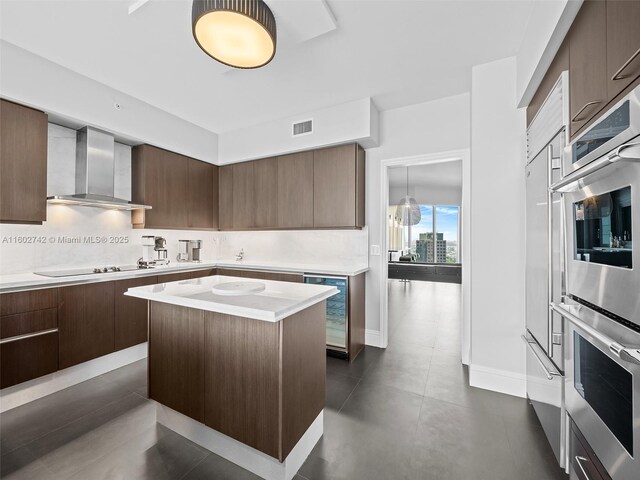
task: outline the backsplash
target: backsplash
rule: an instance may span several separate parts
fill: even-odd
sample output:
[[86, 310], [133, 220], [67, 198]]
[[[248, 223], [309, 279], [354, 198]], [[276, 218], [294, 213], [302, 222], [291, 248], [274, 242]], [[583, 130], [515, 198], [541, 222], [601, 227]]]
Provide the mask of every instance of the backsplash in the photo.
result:
[[142, 256], [141, 235], [160, 235], [167, 239], [168, 258], [174, 263], [177, 255], [179, 239], [203, 239], [202, 259], [208, 261], [215, 259], [213, 236], [213, 232], [209, 231], [146, 230], [132, 229], [130, 221], [130, 212], [86, 207], [59, 205], [49, 205], [47, 213], [48, 220], [41, 225], [18, 225], [6, 224], [0, 225], [0, 271], [3, 275], [7, 274], [80, 267], [133, 264]]
[[246, 263], [259, 262], [273, 263], [331, 265], [368, 265], [368, 229], [358, 230], [313, 230], [267, 231], [215, 232], [214, 237], [218, 259], [225, 260], [234, 259], [240, 249], [244, 249], [244, 259]]

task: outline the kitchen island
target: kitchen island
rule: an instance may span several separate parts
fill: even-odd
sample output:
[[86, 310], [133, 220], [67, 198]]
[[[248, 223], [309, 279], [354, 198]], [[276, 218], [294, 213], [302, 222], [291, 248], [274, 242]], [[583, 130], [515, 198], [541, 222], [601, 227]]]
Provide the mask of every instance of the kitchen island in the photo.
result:
[[[157, 402], [158, 422], [265, 479], [292, 479], [322, 434], [326, 368], [325, 335], [326, 299], [339, 292], [335, 287], [221, 276], [217, 276], [132, 288], [125, 295], [149, 300], [149, 398]], [[253, 287], [263, 291], [239, 295], [234, 294]], [[223, 284], [230, 284], [231, 290], [224, 291]]]

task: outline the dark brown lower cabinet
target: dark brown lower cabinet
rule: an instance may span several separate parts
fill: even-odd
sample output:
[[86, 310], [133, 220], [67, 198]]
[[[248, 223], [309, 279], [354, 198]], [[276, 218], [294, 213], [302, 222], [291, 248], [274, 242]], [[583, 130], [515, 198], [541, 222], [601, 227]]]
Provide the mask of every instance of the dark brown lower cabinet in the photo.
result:
[[216, 275], [217, 273], [217, 269], [213, 268], [215, 269], [212, 269], [198, 270], [190, 273], [190, 278], [192, 279], [199, 278]]
[[321, 302], [278, 322], [270, 322], [193, 309], [151, 301], [149, 351], [149, 397], [206, 425], [213, 429], [283, 461], [324, 407], [326, 366], [325, 353], [325, 302]]
[[303, 283], [303, 275], [294, 273], [274, 272], [247, 270], [225, 269], [218, 269], [218, 275], [233, 276], [247, 278], [290, 282], [297, 283]]
[[363, 273], [358, 275], [349, 277], [348, 302], [349, 315], [348, 336], [348, 359], [352, 363], [364, 347], [365, 341], [365, 274]]
[[148, 302], [145, 300], [124, 295], [128, 289], [142, 286], [153, 285], [157, 283], [157, 276], [147, 277], [115, 281], [115, 301], [114, 338], [115, 350], [121, 350], [147, 341], [148, 328], [147, 307]]
[[185, 280], [191, 279], [194, 272], [181, 272], [179, 273], [166, 274], [158, 275], [157, 279], [157, 283], [166, 283]]
[[58, 370], [58, 332], [53, 332], [1, 344], [0, 349], [0, 388], [5, 388], [52, 373]]
[[115, 348], [114, 339], [114, 282], [103, 282], [91, 284], [59, 288], [58, 320], [59, 324], [59, 368], [66, 368], [113, 352]]
[[150, 398], [200, 422], [204, 422], [204, 312], [184, 307], [149, 301], [150, 308], [149, 323], [149, 355], [148, 359], [149, 371], [149, 385], [148, 390]]
[[278, 416], [279, 394], [279, 352], [280, 324], [211, 312], [205, 312], [205, 424], [210, 427], [273, 457], [279, 458], [279, 420]]

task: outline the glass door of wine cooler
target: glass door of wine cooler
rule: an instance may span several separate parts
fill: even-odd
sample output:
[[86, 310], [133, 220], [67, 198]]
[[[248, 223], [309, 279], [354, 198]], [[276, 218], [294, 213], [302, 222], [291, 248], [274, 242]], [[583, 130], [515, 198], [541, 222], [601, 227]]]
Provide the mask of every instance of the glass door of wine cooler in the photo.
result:
[[348, 277], [310, 276], [305, 275], [304, 282], [310, 284], [332, 286], [337, 288], [339, 292], [326, 300], [326, 342], [328, 348], [346, 351], [348, 342]]

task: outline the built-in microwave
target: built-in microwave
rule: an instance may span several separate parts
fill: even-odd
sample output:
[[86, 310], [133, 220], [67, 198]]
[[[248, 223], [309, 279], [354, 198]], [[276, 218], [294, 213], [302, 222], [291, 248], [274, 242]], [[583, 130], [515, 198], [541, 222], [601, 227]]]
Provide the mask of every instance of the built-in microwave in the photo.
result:
[[601, 119], [568, 145], [565, 149], [563, 157], [563, 175], [567, 176], [591, 163], [597, 159], [607, 154], [621, 145], [640, 135], [640, 87], [637, 87], [620, 101], [615, 104]]

